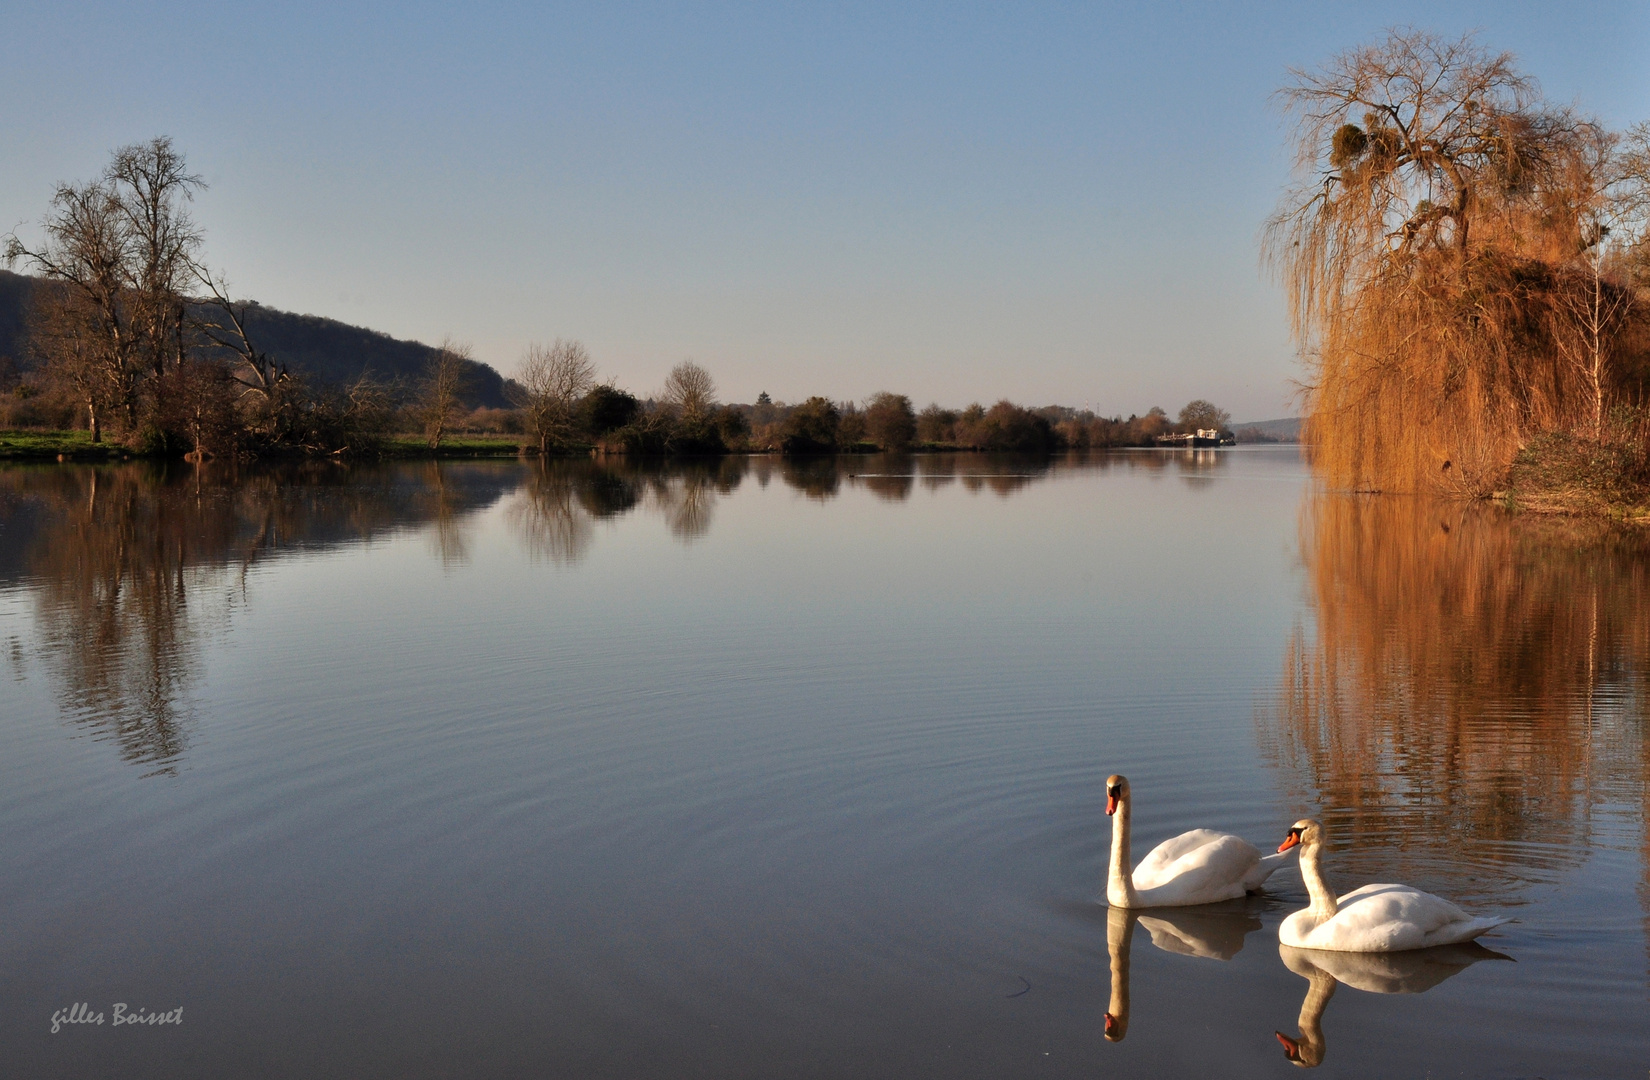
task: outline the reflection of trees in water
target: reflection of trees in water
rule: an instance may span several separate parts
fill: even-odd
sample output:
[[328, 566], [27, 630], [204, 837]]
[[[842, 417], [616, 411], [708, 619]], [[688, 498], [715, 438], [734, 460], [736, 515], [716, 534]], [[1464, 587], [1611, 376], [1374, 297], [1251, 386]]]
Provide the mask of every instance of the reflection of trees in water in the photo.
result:
[[[189, 743], [189, 688], [200, 678], [207, 640], [225, 627], [251, 564], [266, 554], [295, 547], [322, 548], [432, 521], [457, 533], [463, 516], [496, 498], [505, 485], [477, 469], [445, 466], [437, 478], [405, 468], [345, 467], [326, 463], [243, 471], [230, 465], [81, 467], [70, 466], [0, 471], [8, 530], [0, 555], [0, 582], [22, 586], [34, 604], [37, 639], [32, 644], [57, 686], [62, 709], [70, 719], [115, 742], [125, 760], [171, 772]], [[23, 643], [13, 642], [14, 665], [23, 667]]]
[[652, 479], [650, 494], [654, 504], [663, 515], [672, 534], [683, 541], [695, 540], [708, 534], [718, 497], [732, 492], [742, 480], [746, 461], [735, 458], [684, 461], [675, 471], [657, 473]]
[[169, 773], [186, 747], [187, 707], [183, 698], [198, 669], [205, 627], [223, 616], [207, 589], [213, 576], [202, 564], [207, 553], [228, 548], [235, 534], [217, 508], [216, 493], [199, 485], [158, 486], [150, 470], [74, 470], [37, 472], [29, 494], [61, 513], [54, 527], [33, 542], [29, 570], [34, 579], [38, 646], [59, 687], [64, 710], [77, 722], [114, 741], [124, 759]]
[[787, 458], [782, 461], [781, 474], [785, 482], [809, 498], [824, 502], [837, 496], [843, 469], [836, 457], [805, 457], [801, 458]]
[[878, 499], [889, 502], [902, 502], [909, 498], [915, 484], [916, 461], [913, 455], [888, 453], [862, 459], [861, 471], [855, 476], [855, 484], [862, 484]]
[[923, 486], [931, 491], [955, 482], [958, 469], [958, 455], [950, 454], [924, 456], [921, 461], [920, 469]]
[[1317, 803], [1352, 849], [1336, 859], [1351, 881], [1386, 880], [1394, 850], [1433, 846], [1504, 887], [1525, 876], [1545, 877], [1584, 858], [1600, 805], [1641, 802], [1646, 792], [1643, 730], [1650, 649], [1650, 540], [1596, 525], [1508, 518], [1486, 507], [1324, 496], [1303, 511], [1302, 547], [1315, 619], [1315, 633], [1297, 632], [1290, 643], [1276, 709], [1261, 718], [1262, 745], [1302, 812]]
[[430, 539], [432, 550], [445, 569], [469, 563], [469, 552], [466, 521], [468, 517], [455, 493], [449, 489], [446, 479], [446, 469], [440, 461], [427, 462], [422, 471], [423, 482], [432, 495], [433, 519]]
[[658, 512], [673, 535], [688, 542], [708, 534], [718, 497], [735, 490], [750, 465], [746, 458], [656, 460], [607, 457], [599, 459], [548, 459], [532, 465], [510, 514], [530, 554], [566, 566], [580, 560], [594, 539], [593, 521], [619, 517], [645, 505]]
[[570, 565], [579, 561], [588, 549], [594, 537], [591, 512], [584, 505], [579, 495], [592, 491], [591, 485], [583, 482], [575, 463], [546, 459], [533, 464], [509, 512], [530, 558], [547, 559], [557, 565]]

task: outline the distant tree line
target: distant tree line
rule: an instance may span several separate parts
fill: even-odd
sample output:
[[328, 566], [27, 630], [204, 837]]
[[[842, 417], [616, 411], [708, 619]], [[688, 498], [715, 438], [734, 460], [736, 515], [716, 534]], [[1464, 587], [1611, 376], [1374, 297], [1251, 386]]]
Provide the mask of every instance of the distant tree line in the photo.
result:
[[548, 347], [531, 345], [523, 359], [520, 377], [506, 384], [516, 412], [489, 417], [499, 431], [517, 431], [530, 437], [539, 453], [596, 451], [642, 455], [702, 456], [731, 452], [778, 452], [793, 456], [876, 450], [896, 452], [919, 448], [1047, 453], [1058, 450], [1156, 445], [1159, 435], [1213, 428], [1230, 435], [1230, 415], [1204, 399], [1190, 402], [1175, 419], [1158, 407], [1141, 416], [1105, 418], [1088, 411], [1059, 406], [1029, 408], [1006, 401], [951, 410], [932, 403], [918, 413], [907, 395], [883, 391], [860, 403], [814, 396], [793, 404], [774, 400], [764, 392], [751, 404], [721, 404], [712, 375], [696, 362], [685, 361], [671, 370], [660, 393], [644, 400], [610, 383], [598, 383], [595, 368], [582, 344], [559, 340]]
[[[917, 447], [1031, 452], [1153, 444], [1163, 434], [1229, 426], [1229, 416], [1207, 401], [1193, 401], [1173, 420], [1161, 408], [1124, 419], [1058, 406], [1029, 408], [1006, 401], [951, 410], [933, 403], [918, 413], [908, 396], [882, 391], [859, 403], [817, 396], [787, 404], [763, 394], [751, 404], [722, 403], [710, 371], [690, 360], [675, 366], [659, 391], [644, 398], [599, 379], [595, 365], [582, 343], [560, 340], [527, 348], [516, 378], [502, 382], [461, 343], [449, 339], [433, 349], [366, 334], [365, 348], [417, 347], [425, 357], [419, 375], [386, 380], [367, 369], [344, 382], [306, 376], [268, 348], [269, 333], [276, 325], [259, 306], [233, 298], [227, 282], [202, 258], [203, 236], [188, 210], [204, 183], [167, 138], [117, 149], [99, 178], [56, 188], [37, 245], [10, 234], [4, 241], [5, 260], [38, 273], [23, 312], [0, 314], [22, 321], [29, 365], [0, 366], [0, 425], [88, 428], [94, 443], [112, 438], [136, 451], [196, 457], [285, 453], [372, 455], [391, 434], [419, 433], [433, 451], [459, 431], [521, 435], [525, 447], [544, 455], [597, 451], [638, 455], [701, 456], [750, 450], [797, 456], [857, 450], [901, 451]], [[293, 317], [284, 341], [302, 341], [311, 320]], [[487, 376], [489, 406], [475, 407], [476, 383]]]

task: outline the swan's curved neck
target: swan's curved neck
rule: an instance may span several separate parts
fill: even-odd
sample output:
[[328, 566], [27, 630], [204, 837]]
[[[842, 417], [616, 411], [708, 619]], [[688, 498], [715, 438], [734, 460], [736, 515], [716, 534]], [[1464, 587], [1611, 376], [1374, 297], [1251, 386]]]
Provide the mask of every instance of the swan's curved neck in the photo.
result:
[[1335, 895], [1324, 880], [1319, 863], [1320, 843], [1316, 841], [1302, 845], [1299, 860], [1299, 868], [1310, 897], [1310, 912], [1321, 919], [1333, 917], [1338, 911], [1338, 904]]
[[1119, 800], [1112, 820], [1112, 841], [1107, 883], [1107, 902], [1115, 907], [1132, 908], [1140, 906], [1138, 894], [1132, 881], [1130, 851], [1130, 800], [1127, 795]]

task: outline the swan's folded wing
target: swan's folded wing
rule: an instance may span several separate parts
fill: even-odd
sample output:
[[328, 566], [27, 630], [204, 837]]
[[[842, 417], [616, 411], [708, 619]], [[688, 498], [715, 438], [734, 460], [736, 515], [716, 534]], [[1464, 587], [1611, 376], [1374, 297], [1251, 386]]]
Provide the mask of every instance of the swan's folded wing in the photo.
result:
[[[1207, 829], [1194, 829], [1164, 841], [1155, 847], [1136, 867], [1132, 876], [1137, 889], [1157, 888], [1169, 883], [1191, 871], [1207, 866], [1211, 860], [1227, 861], [1234, 859], [1234, 853], [1227, 841], [1234, 841], [1248, 849], [1250, 854], [1258, 859], [1258, 852], [1237, 837]], [[1235, 857], [1243, 858], [1240, 851]]]
[[1500, 924], [1498, 920], [1477, 920], [1449, 901], [1406, 885], [1372, 884], [1360, 888], [1339, 899], [1339, 912], [1312, 935], [1313, 946], [1351, 951], [1403, 951], [1468, 940]]
[[[1244, 893], [1243, 881], [1259, 857], [1253, 846], [1237, 837], [1208, 830], [1194, 830], [1156, 848], [1133, 874], [1134, 882], [1147, 906], [1201, 904], [1239, 897]], [[1171, 860], [1159, 854], [1173, 843], [1180, 853]], [[1187, 843], [1187, 838], [1196, 836], [1198, 843]]]

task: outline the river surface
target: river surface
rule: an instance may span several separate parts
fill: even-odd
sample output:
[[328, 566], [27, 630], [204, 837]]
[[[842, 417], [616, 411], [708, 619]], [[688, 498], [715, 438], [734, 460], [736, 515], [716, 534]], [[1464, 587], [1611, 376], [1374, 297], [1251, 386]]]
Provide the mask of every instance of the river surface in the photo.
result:
[[[1639, 1077], [1650, 1068], [1650, 743], [1650, 540], [1478, 506], [1318, 494], [1293, 448], [1018, 459], [962, 455], [641, 466], [500, 462], [265, 469], [46, 466], [0, 469], [0, 1051], [16, 1077], [1276, 1077], [1306, 1063], [1327, 1077]], [[1471, 949], [1379, 958], [1280, 951], [1276, 925], [1306, 900], [1297, 870], [1279, 871], [1264, 896], [1191, 911], [1107, 912], [1104, 778], [1113, 771], [1132, 780], [1135, 856], [1189, 827], [1223, 828], [1270, 851], [1297, 817], [1323, 818], [1331, 884], [1403, 881], [1512, 921]], [[113, 1025], [122, 1014], [168, 1013], [181, 1023]], [[106, 1023], [60, 1023], [79, 1002]]]

